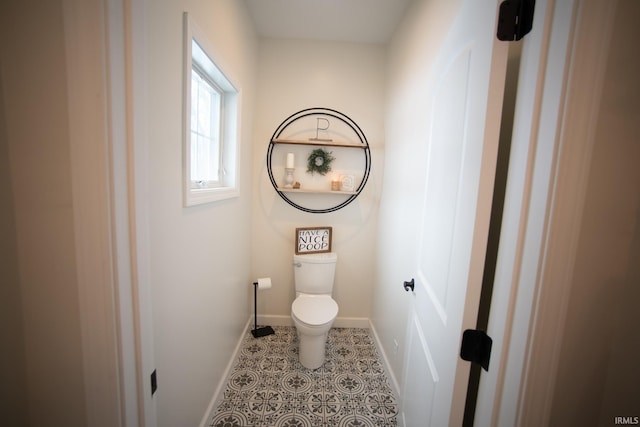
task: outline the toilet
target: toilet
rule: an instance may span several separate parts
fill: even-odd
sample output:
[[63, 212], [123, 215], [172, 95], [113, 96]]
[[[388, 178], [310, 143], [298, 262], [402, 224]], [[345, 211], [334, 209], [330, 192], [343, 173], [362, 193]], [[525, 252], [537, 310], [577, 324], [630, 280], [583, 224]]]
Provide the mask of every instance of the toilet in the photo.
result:
[[324, 363], [326, 339], [329, 331], [338, 313], [338, 304], [332, 299], [337, 253], [330, 252], [309, 254], [294, 255], [293, 259], [296, 296], [291, 308], [291, 316], [297, 331], [299, 346], [299, 359], [301, 364], [308, 369], [317, 369]]

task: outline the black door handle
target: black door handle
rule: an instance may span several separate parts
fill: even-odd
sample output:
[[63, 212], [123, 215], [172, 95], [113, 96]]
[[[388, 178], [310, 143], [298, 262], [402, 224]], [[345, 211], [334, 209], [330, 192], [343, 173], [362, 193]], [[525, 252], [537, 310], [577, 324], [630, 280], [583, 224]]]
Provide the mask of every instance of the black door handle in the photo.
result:
[[404, 283], [404, 287], [405, 291], [410, 291], [408, 290], [414, 291], [414, 289], [415, 283], [413, 277], [410, 282], [406, 281]]

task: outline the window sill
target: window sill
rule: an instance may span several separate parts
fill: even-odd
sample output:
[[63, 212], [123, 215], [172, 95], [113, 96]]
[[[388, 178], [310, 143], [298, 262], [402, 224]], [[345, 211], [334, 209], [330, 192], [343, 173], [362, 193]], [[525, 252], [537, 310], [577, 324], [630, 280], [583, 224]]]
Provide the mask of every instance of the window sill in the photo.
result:
[[239, 197], [239, 190], [235, 187], [217, 187], [219, 188], [189, 189], [186, 193], [184, 203], [186, 207], [194, 206], [214, 202]]

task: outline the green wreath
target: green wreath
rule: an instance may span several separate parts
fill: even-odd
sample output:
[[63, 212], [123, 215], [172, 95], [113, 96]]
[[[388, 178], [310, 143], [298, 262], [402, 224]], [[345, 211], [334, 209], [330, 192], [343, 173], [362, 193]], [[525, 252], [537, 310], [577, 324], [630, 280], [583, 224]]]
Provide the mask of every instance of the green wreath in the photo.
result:
[[312, 151], [307, 160], [307, 172], [312, 174], [316, 172], [324, 176], [331, 169], [330, 163], [336, 158], [332, 155], [332, 152], [328, 152], [321, 148]]

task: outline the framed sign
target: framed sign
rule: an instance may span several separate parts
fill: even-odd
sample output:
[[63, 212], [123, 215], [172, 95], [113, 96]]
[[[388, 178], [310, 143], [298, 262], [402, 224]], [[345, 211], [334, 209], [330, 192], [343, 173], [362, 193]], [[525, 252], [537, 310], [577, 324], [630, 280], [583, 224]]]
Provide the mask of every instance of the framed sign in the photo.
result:
[[296, 228], [295, 250], [295, 254], [303, 254], [316, 253], [331, 252], [332, 232], [332, 227], [324, 227]]

